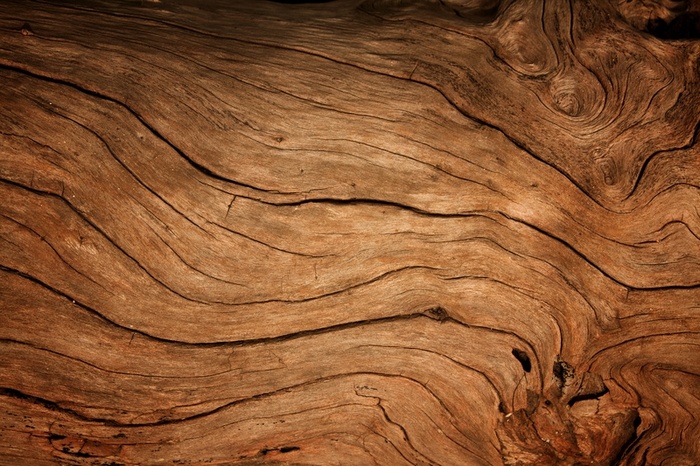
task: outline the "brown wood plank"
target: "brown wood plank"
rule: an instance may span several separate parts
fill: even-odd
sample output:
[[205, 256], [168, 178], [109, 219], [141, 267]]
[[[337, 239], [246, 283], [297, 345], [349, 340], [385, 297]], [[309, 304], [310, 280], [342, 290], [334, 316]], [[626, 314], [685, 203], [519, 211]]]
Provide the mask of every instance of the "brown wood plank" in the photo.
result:
[[341, 0], [317, 4], [178, 0], [27, 2], [0, 2], [0, 464], [501, 464], [690, 465], [700, 463], [700, 111], [700, 7], [693, 2], [553, 1], [548, 2]]

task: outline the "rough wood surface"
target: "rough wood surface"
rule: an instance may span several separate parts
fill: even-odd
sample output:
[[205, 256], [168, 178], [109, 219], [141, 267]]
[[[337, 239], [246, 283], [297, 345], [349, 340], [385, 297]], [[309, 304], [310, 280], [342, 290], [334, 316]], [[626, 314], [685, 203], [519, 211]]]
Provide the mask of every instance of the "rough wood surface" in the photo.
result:
[[700, 83], [697, 3], [666, 1], [463, 1], [341, 0], [319, 4], [289, 5], [264, 1], [172, 0], [53, 2], [5, 0], [0, 9], [0, 464], [438, 464], [442, 465], [553, 464], [691, 465], [700, 463]]

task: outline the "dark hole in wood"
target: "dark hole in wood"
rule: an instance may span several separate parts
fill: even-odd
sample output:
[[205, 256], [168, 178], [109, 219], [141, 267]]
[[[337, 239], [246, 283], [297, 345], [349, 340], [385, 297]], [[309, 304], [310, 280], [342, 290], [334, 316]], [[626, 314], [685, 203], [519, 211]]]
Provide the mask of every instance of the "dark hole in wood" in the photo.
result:
[[447, 311], [443, 308], [439, 306], [426, 310], [426, 312], [427, 316], [431, 318], [439, 321], [443, 321], [447, 319], [448, 317]]
[[522, 366], [523, 370], [528, 374], [531, 370], [531, 362], [529, 357], [526, 352], [515, 348], [513, 348], [512, 351], [513, 356], [519, 361]]
[[289, 446], [287, 447], [282, 447], [278, 450], [282, 453], [286, 453], [288, 452], [300, 450], [300, 447], [294, 446]]
[[70, 455], [82, 458], [85, 458], [93, 456], [88, 453], [83, 452], [79, 451], [72, 451], [69, 446], [65, 446], [61, 448], [63, 452]]
[[609, 391], [605, 385], [603, 389], [599, 392], [577, 395], [571, 398], [568, 403], [569, 407], [573, 406], [576, 402], [587, 400], [597, 399], [609, 392]]
[[281, 453], [286, 453], [294, 451], [300, 450], [300, 447], [296, 446], [284, 446], [286, 447], [274, 448], [265, 448], [260, 450], [260, 454], [264, 456], [271, 452], [276, 451], [280, 452]]
[[555, 377], [558, 381], [560, 388], [565, 384], [566, 380], [573, 376], [574, 371], [573, 367], [564, 361], [556, 361], [553, 365], [553, 373]]
[[693, 12], [678, 16], [668, 23], [660, 19], [654, 20], [650, 20], [647, 26], [647, 32], [659, 38], [664, 39], [676, 40], [683, 39], [696, 39], [700, 38], [700, 13]]

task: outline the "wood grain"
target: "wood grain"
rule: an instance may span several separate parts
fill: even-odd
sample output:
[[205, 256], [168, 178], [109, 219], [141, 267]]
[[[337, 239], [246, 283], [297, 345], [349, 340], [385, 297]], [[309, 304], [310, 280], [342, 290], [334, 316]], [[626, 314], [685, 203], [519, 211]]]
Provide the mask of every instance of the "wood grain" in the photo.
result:
[[566, 2], [344, 0], [315, 4], [178, 0], [27, 2], [0, 2], [0, 464], [484, 464], [690, 465], [700, 463], [700, 111], [700, 37], [693, 25], [700, 12], [693, 2]]

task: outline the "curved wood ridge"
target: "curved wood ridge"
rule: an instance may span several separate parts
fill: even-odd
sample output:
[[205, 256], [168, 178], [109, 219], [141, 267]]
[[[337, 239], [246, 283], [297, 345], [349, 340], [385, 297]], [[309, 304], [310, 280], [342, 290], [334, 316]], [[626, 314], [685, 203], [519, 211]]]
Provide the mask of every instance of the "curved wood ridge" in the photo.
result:
[[501, 464], [690, 465], [700, 463], [700, 75], [699, 6], [694, 2], [604, 1], [338, 0], [321, 4], [288, 5], [266, 1], [0, 1], [0, 464]]

